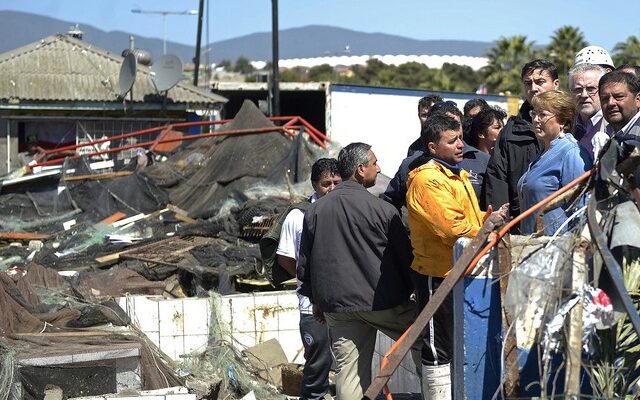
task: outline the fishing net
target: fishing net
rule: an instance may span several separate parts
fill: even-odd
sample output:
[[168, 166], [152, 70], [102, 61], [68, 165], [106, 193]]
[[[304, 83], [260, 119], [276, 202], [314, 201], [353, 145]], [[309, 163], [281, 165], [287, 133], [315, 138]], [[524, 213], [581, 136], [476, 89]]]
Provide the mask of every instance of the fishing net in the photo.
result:
[[205, 380], [215, 379], [221, 381], [220, 393], [217, 398], [239, 399], [253, 390], [256, 398], [263, 400], [284, 399], [283, 395], [279, 394], [275, 387], [259, 379], [256, 371], [236, 348], [229, 326], [222, 315], [222, 296], [212, 291], [209, 296], [211, 305], [209, 343], [205, 351], [200, 353], [193, 353], [187, 356], [181, 368], [196, 377]]

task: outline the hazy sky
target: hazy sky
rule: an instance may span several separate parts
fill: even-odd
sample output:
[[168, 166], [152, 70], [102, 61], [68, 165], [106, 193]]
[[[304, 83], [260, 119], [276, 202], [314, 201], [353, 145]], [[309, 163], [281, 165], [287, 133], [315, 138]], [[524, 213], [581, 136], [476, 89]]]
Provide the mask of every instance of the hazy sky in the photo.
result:
[[[640, 35], [640, 1], [548, 0], [527, 1], [513, 0], [457, 0], [441, 1], [417, 0], [279, 0], [279, 19], [280, 29], [310, 25], [330, 25], [366, 32], [379, 32], [419, 39], [450, 39], [492, 41], [502, 36], [523, 34], [538, 44], [547, 44], [554, 30], [564, 25], [579, 26], [590, 44], [597, 44], [611, 50], [615, 44], [631, 35]], [[130, 13], [133, 8], [158, 11], [184, 11], [198, 8], [199, 0], [0, 0], [0, 9], [21, 11], [44, 15], [82, 25], [91, 25], [106, 31], [119, 30], [141, 36], [162, 38], [162, 16]], [[271, 29], [271, 0], [204, 0], [209, 6], [209, 40], [213, 42]], [[167, 17], [167, 40], [195, 45], [197, 16], [171, 16]]]

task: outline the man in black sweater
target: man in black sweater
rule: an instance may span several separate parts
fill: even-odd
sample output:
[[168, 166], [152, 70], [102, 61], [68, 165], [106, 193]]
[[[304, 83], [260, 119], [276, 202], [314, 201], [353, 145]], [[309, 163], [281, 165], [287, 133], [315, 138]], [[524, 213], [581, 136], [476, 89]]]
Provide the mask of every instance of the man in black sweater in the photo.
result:
[[551, 90], [558, 89], [560, 83], [556, 66], [547, 60], [537, 59], [524, 65], [521, 74], [525, 96], [525, 100], [520, 109], [518, 114], [509, 118], [499, 137], [487, 167], [484, 179], [484, 191], [485, 207], [490, 205], [497, 210], [502, 204], [509, 203], [509, 214], [512, 219], [520, 214], [520, 205], [517, 192], [517, 182], [527, 169], [530, 163], [541, 149], [541, 144], [534, 134], [529, 113], [532, 109], [530, 102], [535, 95]]

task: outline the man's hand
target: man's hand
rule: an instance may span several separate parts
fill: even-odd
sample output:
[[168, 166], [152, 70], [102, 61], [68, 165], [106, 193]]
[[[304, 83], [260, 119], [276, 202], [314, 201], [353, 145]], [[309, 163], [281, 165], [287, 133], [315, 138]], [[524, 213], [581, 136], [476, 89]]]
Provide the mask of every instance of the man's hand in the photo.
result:
[[324, 324], [326, 322], [323, 311], [322, 311], [318, 305], [314, 304], [312, 306], [313, 312], [313, 316], [315, 319], [317, 321]]
[[483, 222], [485, 222], [490, 219], [491, 219], [494, 225], [501, 225], [506, 222], [508, 215], [509, 203], [504, 203], [498, 210], [494, 212], [491, 205], [488, 206]]
[[279, 265], [289, 273], [292, 277], [296, 277], [296, 259], [292, 258], [278, 254], [276, 260]]

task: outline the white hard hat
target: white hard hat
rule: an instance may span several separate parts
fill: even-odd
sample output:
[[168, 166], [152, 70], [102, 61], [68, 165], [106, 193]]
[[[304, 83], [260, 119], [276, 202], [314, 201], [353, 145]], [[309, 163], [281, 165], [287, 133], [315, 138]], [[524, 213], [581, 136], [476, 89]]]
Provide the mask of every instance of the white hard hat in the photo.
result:
[[586, 63], [593, 64], [611, 66], [609, 67], [615, 68], [614, 64], [608, 52], [604, 48], [597, 46], [587, 46], [581, 50], [575, 55], [574, 66]]

